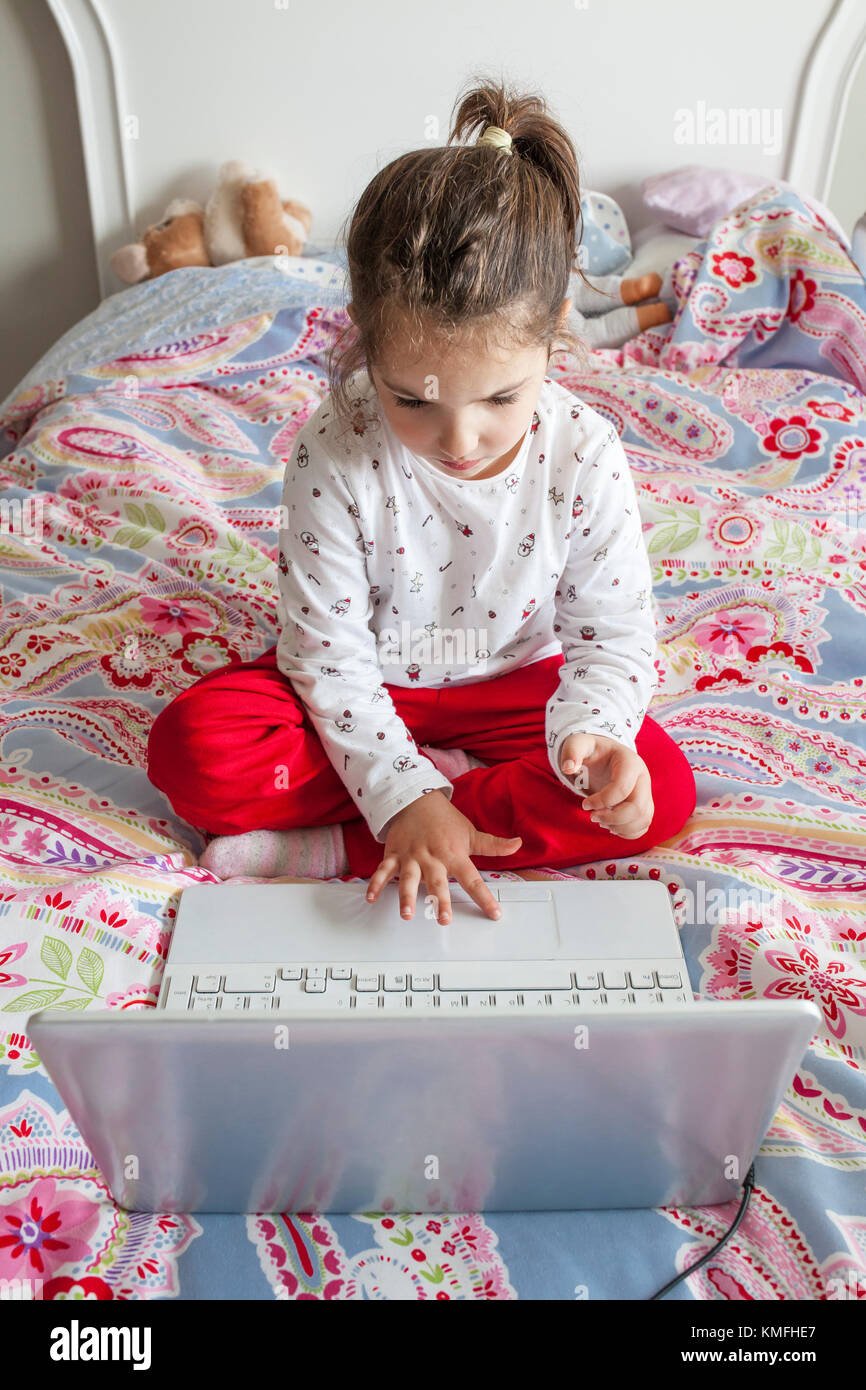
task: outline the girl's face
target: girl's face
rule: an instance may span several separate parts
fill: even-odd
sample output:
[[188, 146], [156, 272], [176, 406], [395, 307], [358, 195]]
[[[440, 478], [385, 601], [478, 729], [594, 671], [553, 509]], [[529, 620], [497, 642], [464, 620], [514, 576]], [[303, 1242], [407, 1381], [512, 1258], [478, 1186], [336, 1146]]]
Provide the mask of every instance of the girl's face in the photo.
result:
[[[391, 339], [380, 361], [368, 371], [391, 430], [410, 452], [419, 455], [447, 476], [481, 480], [504, 471], [520, 451], [548, 368], [549, 354], [542, 346], [493, 356], [453, 346], [443, 357], [435, 347], [428, 348], [422, 358], [411, 363], [401, 351], [399, 339]], [[563, 302], [562, 318], [566, 318], [572, 301]]]

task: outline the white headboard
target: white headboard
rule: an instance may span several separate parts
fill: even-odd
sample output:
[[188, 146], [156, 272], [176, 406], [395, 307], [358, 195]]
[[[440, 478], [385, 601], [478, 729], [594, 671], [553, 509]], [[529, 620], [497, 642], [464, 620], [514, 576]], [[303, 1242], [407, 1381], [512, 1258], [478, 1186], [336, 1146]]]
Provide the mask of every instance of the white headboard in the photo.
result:
[[[633, 233], [652, 220], [639, 200], [638, 184], [648, 175], [694, 162], [783, 178], [825, 202], [854, 74], [866, 51], [865, 0], [811, 0], [806, 7], [787, 0], [665, 0], [661, 7], [625, 0], [424, 0], [333, 0], [320, 6], [295, 0], [49, 0], [72, 60], [102, 296], [121, 288], [108, 262], [113, 251], [161, 218], [168, 201], [182, 195], [206, 202], [224, 160], [241, 158], [276, 178], [283, 198], [297, 197], [314, 211], [311, 245], [333, 244], [350, 209], [375, 171], [405, 150], [446, 142], [454, 97], [476, 73], [542, 92], [577, 144], [583, 187], [603, 190], [619, 200]], [[779, 114], [778, 135], [768, 142], [710, 144], [708, 114], [714, 107], [725, 112], [761, 111]], [[681, 144], [681, 111], [695, 114], [695, 140]]]

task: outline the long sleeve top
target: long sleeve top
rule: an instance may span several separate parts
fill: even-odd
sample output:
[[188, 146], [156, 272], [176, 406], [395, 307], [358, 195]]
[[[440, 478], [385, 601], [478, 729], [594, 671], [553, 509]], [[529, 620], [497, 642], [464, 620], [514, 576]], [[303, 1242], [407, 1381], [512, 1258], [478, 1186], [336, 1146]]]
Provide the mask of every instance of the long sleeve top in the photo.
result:
[[651, 575], [630, 467], [618, 435], [603, 417], [556, 382], [545, 378], [520, 450], [502, 473], [484, 480], [452, 477], [407, 449], [391, 430], [366, 371], [349, 384], [358, 410], [350, 427], [337, 419], [328, 398], [299, 429], [286, 467], [280, 514], [277, 668], [290, 680], [333, 766], [378, 842], [392, 816], [430, 790], [441, 789], [450, 800], [452, 785], [419, 749], [386, 687], [433, 687], [465, 682], [483, 681], [562, 652], [558, 688], [545, 707], [546, 742], [552, 768], [561, 782], [578, 795], [574, 780], [559, 770], [561, 745], [568, 734], [582, 731], [604, 735], [632, 748], [656, 682]]

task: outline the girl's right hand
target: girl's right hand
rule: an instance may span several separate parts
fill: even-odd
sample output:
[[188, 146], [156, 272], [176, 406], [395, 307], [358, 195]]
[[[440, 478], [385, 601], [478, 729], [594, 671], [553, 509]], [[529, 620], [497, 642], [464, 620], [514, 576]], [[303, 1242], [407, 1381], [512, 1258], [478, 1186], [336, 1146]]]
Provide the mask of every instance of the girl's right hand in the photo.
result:
[[439, 924], [447, 924], [452, 917], [448, 875], [452, 874], [482, 909], [493, 919], [502, 915], [499, 905], [469, 855], [506, 855], [517, 852], [523, 837], [501, 838], [479, 830], [438, 790], [422, 796], [394, 816], [388, 825], [383, 858], [370, 880], [367, 895], [368, 901], [375, 901], [383, 885], [398, 871], [401, 916], [412, 918], [419, 881], [423, 875], [428, 892], [437, 899]]

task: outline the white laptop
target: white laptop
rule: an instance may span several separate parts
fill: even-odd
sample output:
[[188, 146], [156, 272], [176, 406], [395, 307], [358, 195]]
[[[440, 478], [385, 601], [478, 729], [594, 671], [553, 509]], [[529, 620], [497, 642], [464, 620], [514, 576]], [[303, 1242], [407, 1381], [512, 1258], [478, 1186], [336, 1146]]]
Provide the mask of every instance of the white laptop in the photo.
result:
[[658, 882], [507, 881], [485, 878], [503, 910], [494, 922], [457, 883], [451, 884], [452, 922], [441, 926], [421, 882], [413, 919], [401, 919], [396, 879], [367, 903], [365, 881], [195, 885], [183, 893], [156, 1010], [69, 1015], [43, 1009], [27, 1022], [33, 1043], [121, 1207], [146, 1211], [460, 1211], [644, 1207], [724, 1203], [735, 1197], [821, 1016], [807, 1001], [694, 1001], [667, 888]]

